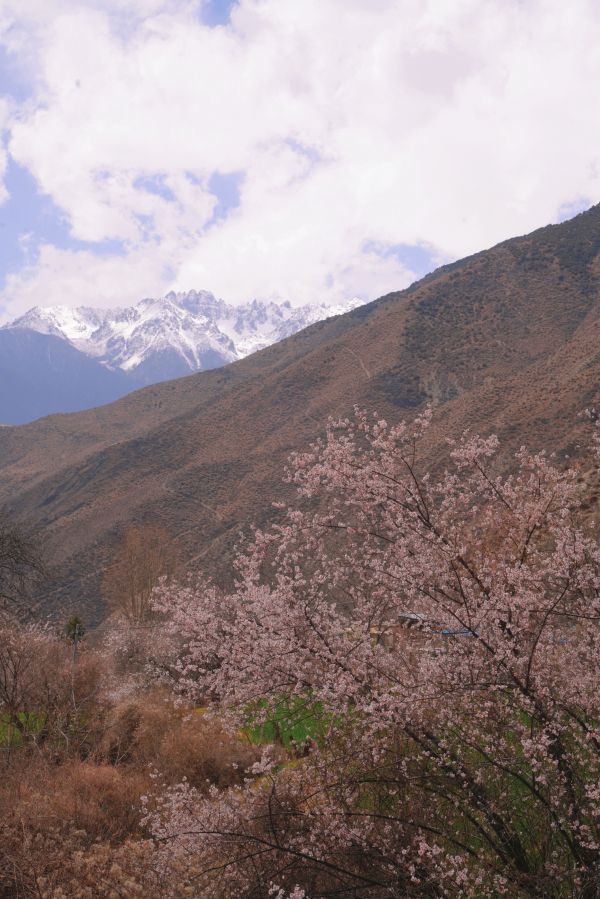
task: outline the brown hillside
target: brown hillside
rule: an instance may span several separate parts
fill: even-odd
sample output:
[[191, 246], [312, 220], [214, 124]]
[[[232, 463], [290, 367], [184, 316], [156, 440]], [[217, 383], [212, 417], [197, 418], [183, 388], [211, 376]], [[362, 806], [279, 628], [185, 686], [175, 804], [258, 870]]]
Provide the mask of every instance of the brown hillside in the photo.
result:
[[41, 529], [61, 571], [42, 599], [47, 607], [75, 610], [90, 622], [100, 617], [99, 577], [116, 541], [128, 523], [154, 520], [169, 529], [190, 559], [225, 579], [234, 543], [251, 522], [263, 523], [272, 515], [271, 502], [286, 495], [281, 473], [288, 453], [321, 433], [328, 415], [346, 414], [356, 402], [393, 419], [412, 414], [427, 400], [437, 405], [433, 443], [468, 426], [483, 432], [496, 431], [511, 443], [571, 449], [581, 427], [576, 413], [597, 401], [600, 382], [600, 206], [566, 223], [550, 226], [441, 269], [402, 292], [392, 294], [344, 316], [322, 322], [270, 348], [226, 368], [147, 388], [111, 405], [83, 413], [53, 416], [22, 427], [0, 429], [0, 501], [11, 514]]

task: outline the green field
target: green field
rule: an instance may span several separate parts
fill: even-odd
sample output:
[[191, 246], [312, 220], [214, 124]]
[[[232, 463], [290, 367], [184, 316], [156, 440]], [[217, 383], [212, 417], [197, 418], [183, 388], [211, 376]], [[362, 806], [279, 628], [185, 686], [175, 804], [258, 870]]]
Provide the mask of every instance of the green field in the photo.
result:
[[331, 721], [331, 716], [325, 712], [321, 703], [305, 697], [296, 696], [279, 700], [273, 709], [265, 714], [266, 701], [263, 701], [248, 713], [247, 722], [244, 732], [253, 743], [277, 743], [288, 748], [302, 746], [308, 739], [318, 744], [324, 737]]

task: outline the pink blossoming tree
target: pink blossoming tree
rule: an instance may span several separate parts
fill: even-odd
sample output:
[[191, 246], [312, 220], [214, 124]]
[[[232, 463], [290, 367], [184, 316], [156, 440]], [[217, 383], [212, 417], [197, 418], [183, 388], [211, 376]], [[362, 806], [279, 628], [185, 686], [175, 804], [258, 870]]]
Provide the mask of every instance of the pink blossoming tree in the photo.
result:
[[155, 603], [184, 644], [175, 676], [177, 688], [196, 702], [209, 696], [220, 711], [247, 720], [249, 709], [268, 717], [285, 696], [298, 715], [319, 716], [324, 736], [304, 746], [301, 761], [278, 767], [267, 755], [242, 787], [201, 797], [185, 785], [164, 793], [147, 814], [167, 866], [169, 857], [187, 858], [199, 884], [223, 896], [302, 895], [413, 896], [597, 896], [600, 891], [600, 545], [582, 508], [583, 490], [575, 469], [564, 470], [544, 455], [518, 451], [511, 475], [492, 473], [499, 442], [466, 435], [450, 448], [449, 471], [437, 478], [420, 461], [420, 445], [431, 414], [393, 427], [357, 411], [354, 419], [331, 424], [324, 439], [291, 460], [289, 474], [303, 501], [267, 533], [257, 532], [241, 560], [237, 591], [226, 598], [205, 583], [160, 591]]

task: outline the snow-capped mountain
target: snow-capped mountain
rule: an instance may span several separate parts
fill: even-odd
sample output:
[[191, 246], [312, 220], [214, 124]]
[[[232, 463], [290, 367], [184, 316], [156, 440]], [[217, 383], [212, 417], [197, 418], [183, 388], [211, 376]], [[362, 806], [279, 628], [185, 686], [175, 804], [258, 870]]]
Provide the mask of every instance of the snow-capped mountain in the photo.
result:
[[240, 306], [229, 305], [207, 291], [191, 291], [183, 293], [170, 293], [159, 299], [148, 298], [131, 307], [106, 310], [87, 307], [70, 308], [65, 306], [35, 307], [4, 327], [30, 330], [64, 339], [81, 352], [113, 370], [122, 369], [138, 383], [151, 383], [217, 367], [239, 359], [280, 340], [318, 321], [356, 308], [363, 302], [355, 298], [335, 307], [322, 305], [294, 307], [288, 302], [281, 303], [253, 301]]

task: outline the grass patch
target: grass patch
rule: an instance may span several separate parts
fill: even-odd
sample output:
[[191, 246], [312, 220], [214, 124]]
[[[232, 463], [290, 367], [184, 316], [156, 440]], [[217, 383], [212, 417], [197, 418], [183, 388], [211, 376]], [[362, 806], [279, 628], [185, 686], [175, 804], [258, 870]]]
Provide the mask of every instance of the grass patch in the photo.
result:
[[244, 732], [253, 744], [276, 743], [288, 748], [300, 746], [310, 740], [318, 744], [323, 740], [332, 720], [332, 716], [324, 711], [322, 703], [303, 696], [281, 698], [273, 708], [265, 712], [268, 705], [267, 700], [262, 700], [248, 711], [247, 722]]
[[39, 734], [44, 725], [45, 715], [34, 712], [19, 712], [17, 717], [22, 726], [22, 730], [13, 722], [8, 714], [0, 714], [0, 748], [12, 748], [22, 746], [24, 741], [24, 736]]

